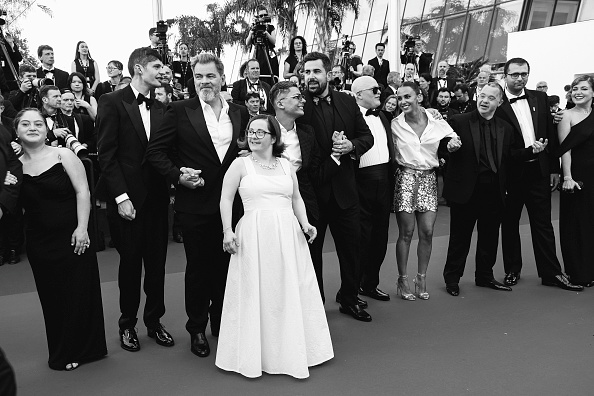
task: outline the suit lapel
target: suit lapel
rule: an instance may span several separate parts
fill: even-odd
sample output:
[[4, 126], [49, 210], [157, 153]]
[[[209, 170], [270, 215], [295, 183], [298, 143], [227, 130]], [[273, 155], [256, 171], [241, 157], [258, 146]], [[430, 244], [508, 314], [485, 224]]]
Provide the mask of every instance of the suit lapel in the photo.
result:
[[[335, 115], [337, 114], [340, 118], [342, 122], [346, 129], [350, 129], [348, 124], [343, 117], [343, 114], [349, 114], [350, 116], [350, 111], [342, 99], [339, 94], [335, 94], [334, 90], [330, 90], [330, 94], [332, 98], [332, 102], [334, 105], [336, 110]], [[347, 136], [347, 131], [345, 130], [345, 136]], [[355, 137], [349, 137], [350, 140]]]
[[239, 137], [240, 133], [241, 119], [241, 114], [239, 108], [230, 105], [229, 110], [229, 117], [231, 121], [233, 128], [233, 133], [231, 141], [227, 151], [224, 158], [222, 162], [223, 164], [235, 158], [236, 157], [237, 141]]
[[311, 138], [305, 130], [297, 124], [295, 124], [295, 127], [299, 141], [299, 145], [301, 154], [302, 163], [302, 167], [306, 167], [309, 162], [309, 155], [311, 143]]
[[520, 126], [516, 116], [507, 98], [505, 98], [503, 103], [502, 103], [500, 107], [502, 112], [503, 112], [510, 122], [518, 132], [521, 136], [522, 134], [521, 128]]
[[505, 133], [503, 126], [495, 121], [495, 118], [493, 118], [495, 124], [496, 136], [495, 134], [496, 140], [496, 152], [497, 158], [496, 156], [497, 169], [500, 169], [503, 150], [504, 137]]
[[538, 114], [537, 109], [538, 111], [537, 101], [536, 97], [533, 95], [531, 91], [527, 90], [525, 90], [525, 94], [527, 95], [530, 111], [532, 118], [533, 126], [535, 134], [535, 139], [538, 140]]
[[198, 135], [202, 139], [206, 146], [209, 153], [219, 162], [219, 158], [213, 143], [209, 132], [206, 123], [202, 109], [198, 97], [196, 97], [194, 103], [192, 103], [192, 106], [197, 105], [196, 107], [185, 107], [186, 113], [191, 124]]
[[395, 158], [394, 147], [393, 140], [391, 132], [391, 125], [389, 120], [383, 115], [385, 114], [380, 113], [379, 117], [384, 127], [387, 137], [387, 142], [389, 153], [389, 158], [392, 162]]
[[472, 137], [474, 146], [476, 159], [477, 163], [479, 163], [480, 159], [480, 127], [478, 119], [478, 117], [471, 117], [469, 121], [471, 136]]
[[146, 148], [148, 141], [147, 135], [142, 120], [136, 99], [132, 90], [129, 86], [123, 89], [125, 89], [122, 102], [124, 107], [128, 114], [136, 132], [143, 145], [144, 148]]

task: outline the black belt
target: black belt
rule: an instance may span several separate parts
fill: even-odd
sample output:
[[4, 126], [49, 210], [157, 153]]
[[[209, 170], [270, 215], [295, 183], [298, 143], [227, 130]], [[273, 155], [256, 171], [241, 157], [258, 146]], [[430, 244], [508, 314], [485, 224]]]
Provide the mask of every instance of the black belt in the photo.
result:
[[357, 176], [363, 177], [367, 179], [374, 180], [382, 180], [388, 178], [389, 168], [389, 164], [387, 163], [375, 165], [359, 168], [357, 172]]

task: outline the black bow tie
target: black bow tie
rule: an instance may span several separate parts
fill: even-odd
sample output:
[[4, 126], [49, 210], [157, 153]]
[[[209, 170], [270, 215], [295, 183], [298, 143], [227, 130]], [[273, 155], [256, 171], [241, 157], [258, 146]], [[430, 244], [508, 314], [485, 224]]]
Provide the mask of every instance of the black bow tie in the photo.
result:
[[527, 99], [527, 95], [524, 94], [524, 95], [519, 96], [515, 98], [510, 98], [509, 101], [511, 105], [519, 100], [523, 100]]
[[379, 109], [368, 109], [365, 115], [368, 116], [374, 116], [379, 117], [380, 111]]
[[154, 99], [148, 98], [143, 95], [144, 94], [139, 94], [137, 98], [138, 105], [140, 105], [144, 102], [146, 105], [147, 110], [150, 110], [150, 108], [153, 104], [154, 103]]
[[331, 97], [332, 96], [328, 95], [324, 97], [317, 97], [317, 96], [313, 98], [314, 103], [316, 106], [318, 105], [320, 101], [325, 101], [329, 104], [327, 105], [331, 105]]
[[51, 70], [43, 69], [43, 74], [46, 75], [47, 75], [47, 74], [52, 72]]

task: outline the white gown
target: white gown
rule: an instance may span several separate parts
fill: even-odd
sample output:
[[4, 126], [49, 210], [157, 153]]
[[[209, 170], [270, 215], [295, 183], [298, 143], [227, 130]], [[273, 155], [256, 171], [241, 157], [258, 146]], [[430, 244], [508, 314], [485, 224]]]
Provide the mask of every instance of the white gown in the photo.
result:
[[252, 160], [248, 157], [242, 157], [248, 174], [241, 179], [239, 190], [245, 213], [237, 225], [235, 232], [239, 243], [238, 252], [231, 257], [227, 279], [215, 365], [224, 370], [234, 371], [251, 378], [261, 376], [263, 371], [270, 374], [286, 374], [298, 378], [307, 378], [309, 374], [308, 367], [323, 363], [334, 356], [327, 321], [306, 239], [294, 214], [292, 207], [293, 184], [288, 160], [279, 159], [285, 175], [269, 176], [256, 174]]

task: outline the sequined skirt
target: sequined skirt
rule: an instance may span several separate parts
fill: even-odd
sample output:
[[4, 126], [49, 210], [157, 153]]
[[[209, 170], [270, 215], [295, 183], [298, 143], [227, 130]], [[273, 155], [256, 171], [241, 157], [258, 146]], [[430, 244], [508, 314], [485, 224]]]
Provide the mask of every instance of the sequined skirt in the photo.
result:
[[436, 212], [438, 207], [437, 194], [437, 178], [435, 170], [423, 171], [418, 171], [408, 168], [402, 168], [397, 170], [396, 175], [393, 208], [394, 213], [404, 211], [408, 213], [433, 211]]

